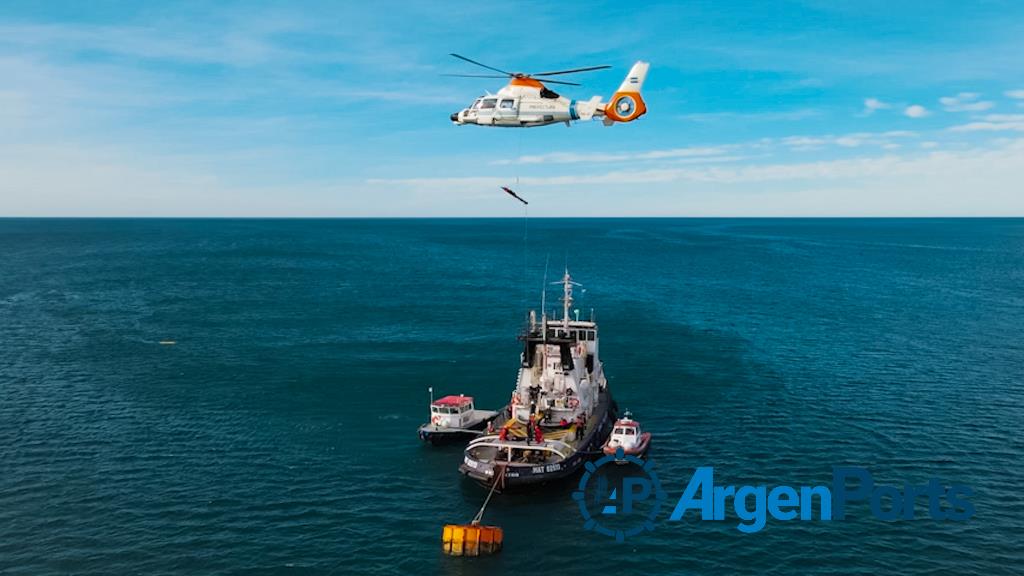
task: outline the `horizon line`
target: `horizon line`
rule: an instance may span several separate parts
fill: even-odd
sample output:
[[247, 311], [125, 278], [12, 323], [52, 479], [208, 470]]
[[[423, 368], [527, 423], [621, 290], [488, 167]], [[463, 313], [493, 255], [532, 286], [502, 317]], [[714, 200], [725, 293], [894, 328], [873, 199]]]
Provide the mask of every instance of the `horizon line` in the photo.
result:
[[0, 220], [206, 220], [440, 220], [477, 220], [481, 219], [500, 220], [521, 220], [525, 218], [543, 220], [571, 219], [584, 220], [615, 219], [647, 220], [690, 219], [754, 219], [769, 220], [796, 219], [813, 220], [817, 219], [848, 220], [945, 219], [1024, 219], [1024, 214], [1019, 215], [827, 215], [759, 216], [755, 215], [737, 216], [710, 215], [704, 216], [512, 216], [448, 216], [444, 215], [428, 216], [243, 216], [221, 215], [167, 215], [163, 216], [107, 215], [78, 216], [66, 215], [0, 216]]

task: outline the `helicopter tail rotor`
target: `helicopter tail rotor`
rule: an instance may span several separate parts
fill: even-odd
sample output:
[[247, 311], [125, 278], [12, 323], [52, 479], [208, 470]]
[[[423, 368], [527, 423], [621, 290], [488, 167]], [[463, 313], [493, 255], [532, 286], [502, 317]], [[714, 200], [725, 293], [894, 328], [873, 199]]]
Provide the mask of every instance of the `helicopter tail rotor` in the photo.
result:
[[603, 110], [605, 125], [610, 125], [615, 122], [632, 122], [647, 112], [646, 105], [641, 95], [641, 90], [649, 68], [649, 63], [638, 61], [633, 66], [620, 86]]

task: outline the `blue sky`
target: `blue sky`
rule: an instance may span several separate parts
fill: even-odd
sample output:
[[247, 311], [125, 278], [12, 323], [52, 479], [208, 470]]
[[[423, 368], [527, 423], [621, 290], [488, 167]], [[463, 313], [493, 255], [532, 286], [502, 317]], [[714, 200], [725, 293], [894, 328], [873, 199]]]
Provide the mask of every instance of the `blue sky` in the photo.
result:
[[[231, 216], [517, 216], [520, 210], [496, 186], [516, 183], [537, 216], [1024, 215], [1024, 4], [1017, 2], [717, 2], [678, 3], [566, 2], [515, 3], [313, 2], [270, 3], [6, 2], [0, 5], [0, 215]], [[614, 69], [577, 76], [583, 87], [561, 87], [571, 97], [609, 96], [636, 59], [652, 62], [644, 94], [649, 114], [635, 123], [604, 128], [599, 122], [519, 130], [452, 126], [447, 116], [501, 80], [442, 78], [438, 74], [476, 72], [446, 54], [458, 52], [499, 67], [524, 71], [605, 64]]]

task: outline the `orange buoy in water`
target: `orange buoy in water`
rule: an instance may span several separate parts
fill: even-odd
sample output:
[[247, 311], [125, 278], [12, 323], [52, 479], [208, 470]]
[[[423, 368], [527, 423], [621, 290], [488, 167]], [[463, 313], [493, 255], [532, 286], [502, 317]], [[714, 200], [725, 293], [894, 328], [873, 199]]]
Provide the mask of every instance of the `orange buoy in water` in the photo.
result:
[[466, 525], [447, 525], [443, 527], [442, 549], [445, 554], [453, 556], [475, 556], [495, 554], [501, 550], [503, 542], [503, 531], [500, 527], [470, 524]]
[[480, 524], [484, 512], [495, 490], [504, 477], [505, 467], [500, 467], [495, 475], [491, 488], [481, 508], [471, 523], [458, 525], [454, 524], [445, 525], [442, 534], [442, 550], [446, 555], [455, 556], [476, 556], [494, 554], [501, 551], [503, 544], [503, 531], [500, 527], [492, 526], [484, 526]]

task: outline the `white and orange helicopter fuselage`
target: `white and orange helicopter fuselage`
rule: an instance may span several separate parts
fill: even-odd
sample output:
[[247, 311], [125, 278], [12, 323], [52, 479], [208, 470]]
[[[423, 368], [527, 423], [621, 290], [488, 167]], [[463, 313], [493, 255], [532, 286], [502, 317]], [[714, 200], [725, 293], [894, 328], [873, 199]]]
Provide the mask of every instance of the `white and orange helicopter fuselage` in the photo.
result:
[[595, 96], [588, 100], [573, 100], [560, 95], [548, 89], [541, 80], [526, 76], [511, 78], [508, 85], [499, 90], [496, 94], [487, 94], [476, 99], [471, 106], [451, 115], [450, 120], [459, 125], [472, 125], [502, 127], [531, 127], [562, 123], [569, 125], [573, 121], [601, 119], [606, 126], [621, 122], [631, 122], [646, 113], [646, 105], [641, 96], [641, 90], [650, 64], [641, 61], [634, 64], [628, 75], [608, 102], [603, 102], [600, 96]]

